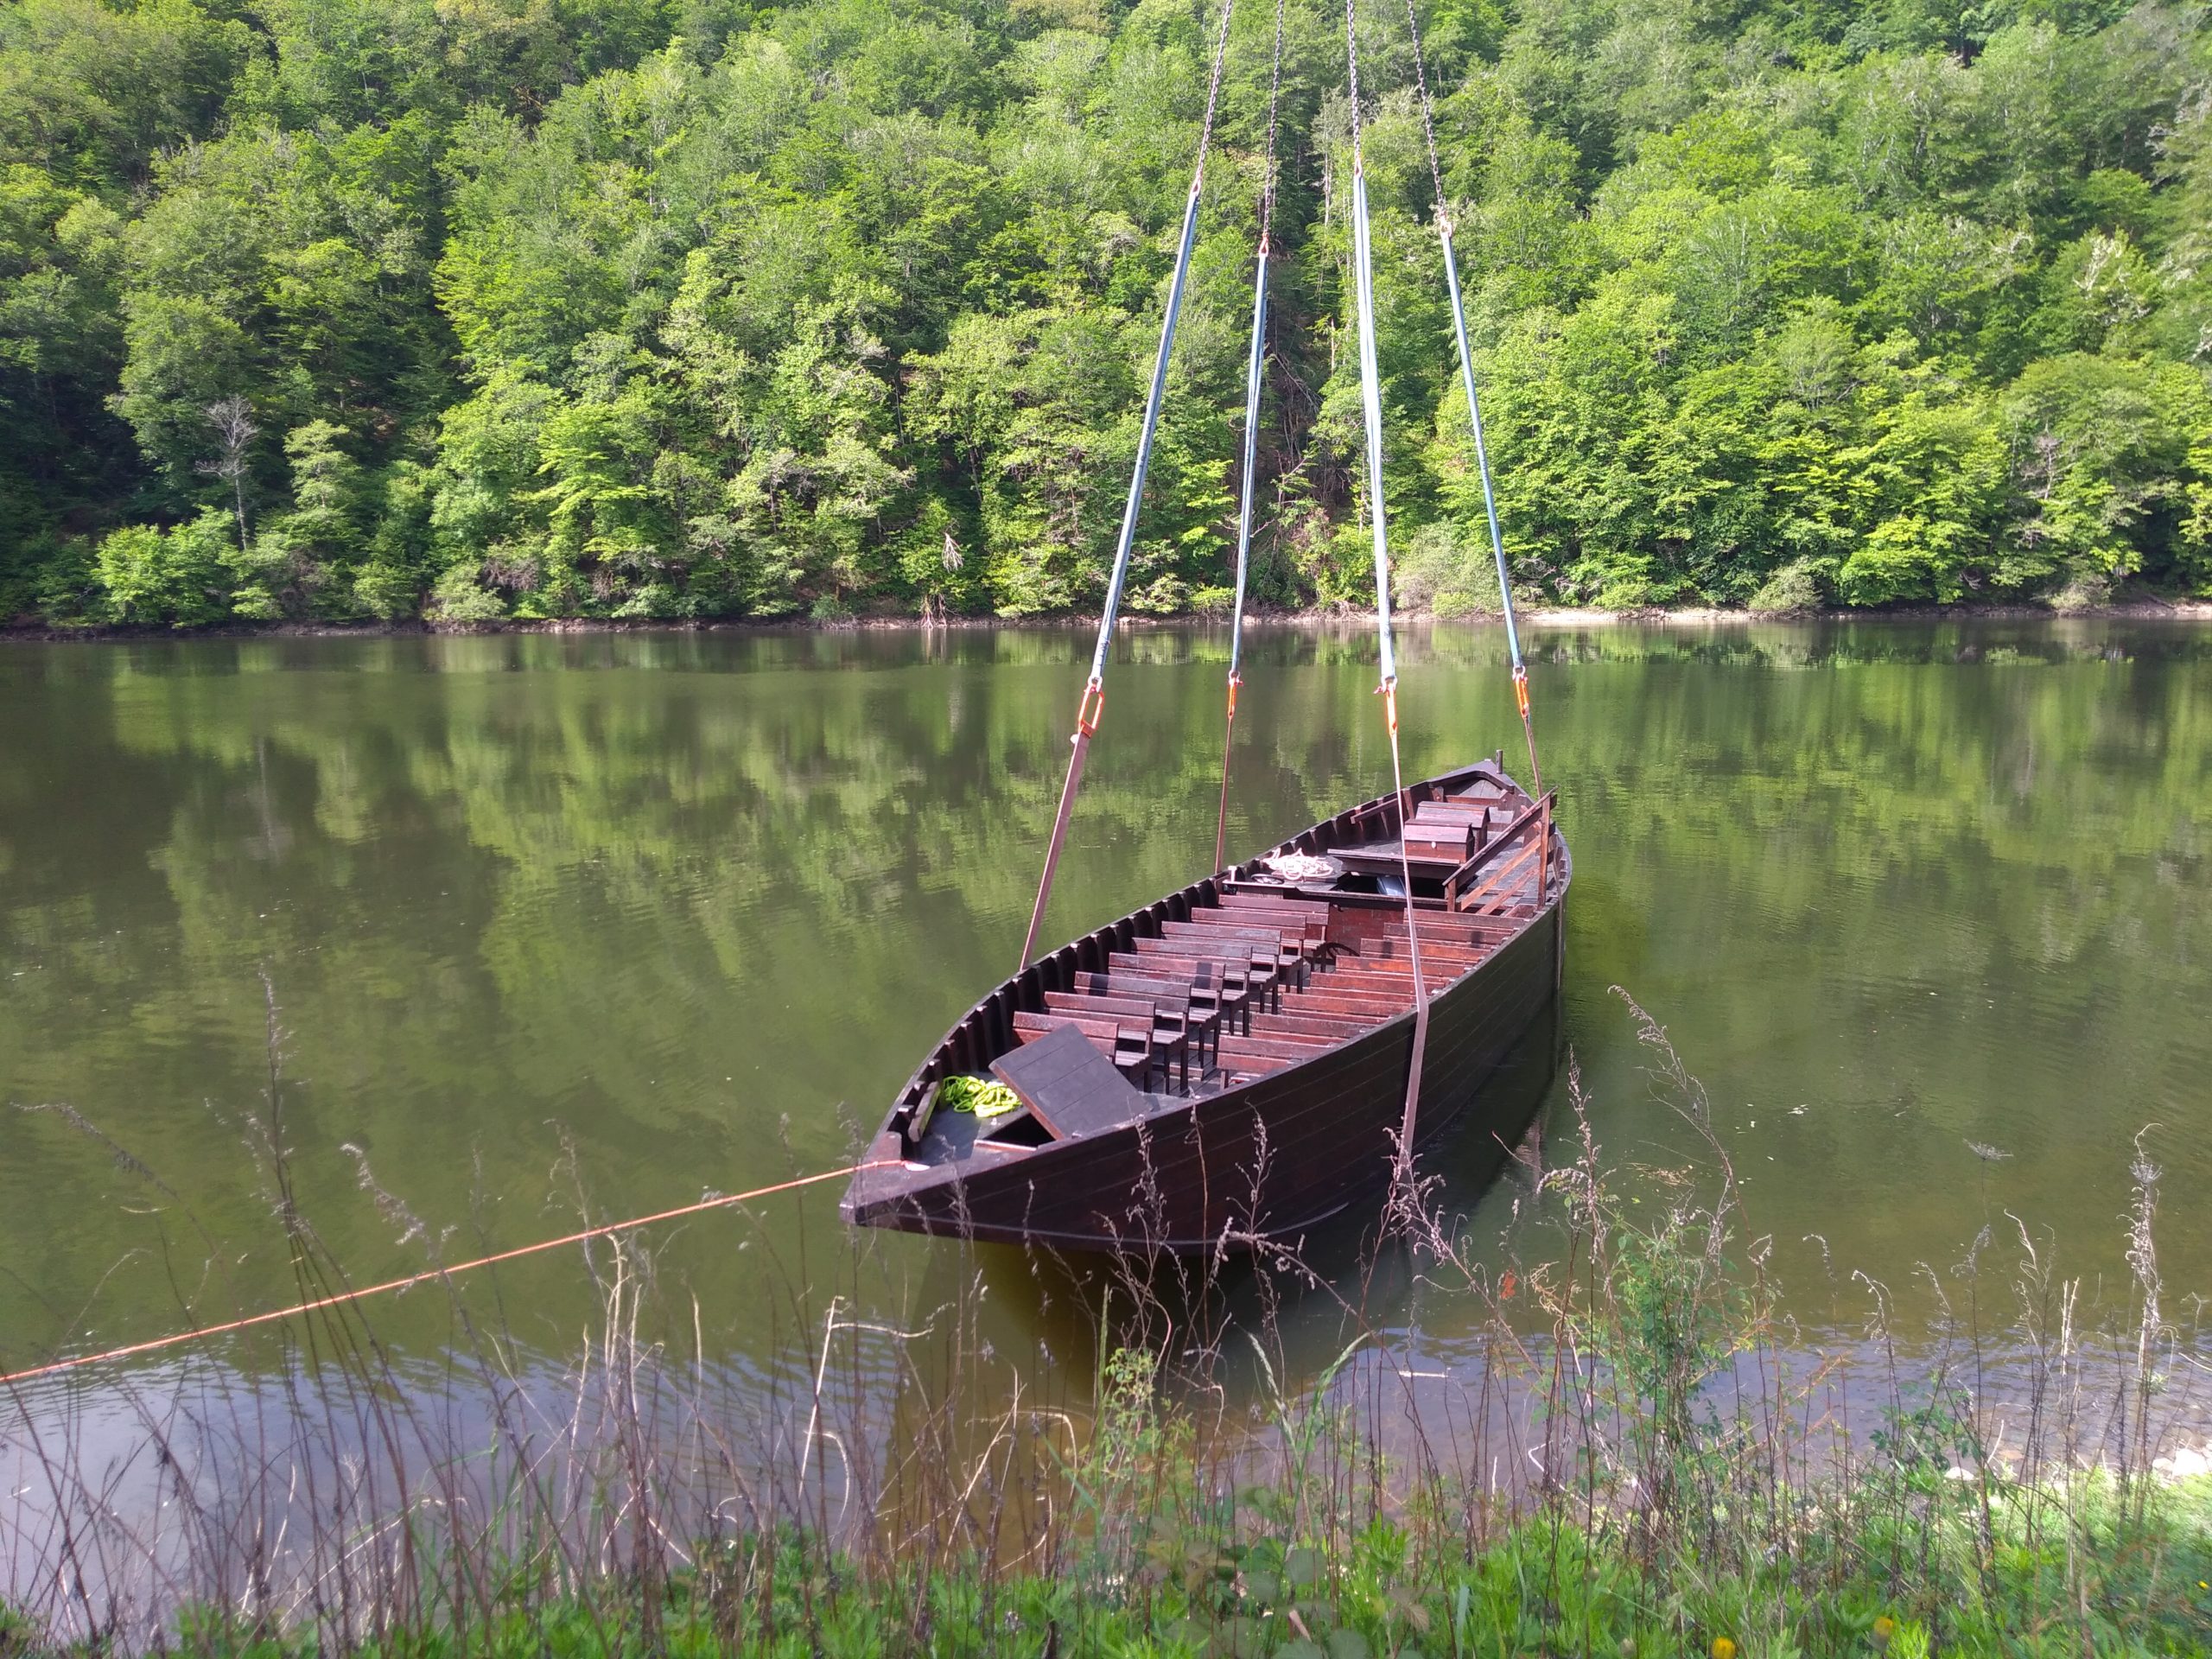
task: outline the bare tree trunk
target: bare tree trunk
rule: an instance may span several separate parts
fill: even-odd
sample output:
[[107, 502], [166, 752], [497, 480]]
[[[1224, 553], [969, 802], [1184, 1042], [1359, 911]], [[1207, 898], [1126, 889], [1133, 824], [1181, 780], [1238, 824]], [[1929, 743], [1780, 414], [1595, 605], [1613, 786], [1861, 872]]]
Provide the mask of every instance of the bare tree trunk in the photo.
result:
[[235, 515], [241, 553], [249, 550], [249, 530], [243, 480], [249, 468], [247, 457], [251, 441], [258, 433], [249, 401], [241, 395], [232, 395], [208, 405], [202, 411], [213, 427], [222, 448], [219, 458], [197, 463], [202, 474], [222, 478], [232, 483]]

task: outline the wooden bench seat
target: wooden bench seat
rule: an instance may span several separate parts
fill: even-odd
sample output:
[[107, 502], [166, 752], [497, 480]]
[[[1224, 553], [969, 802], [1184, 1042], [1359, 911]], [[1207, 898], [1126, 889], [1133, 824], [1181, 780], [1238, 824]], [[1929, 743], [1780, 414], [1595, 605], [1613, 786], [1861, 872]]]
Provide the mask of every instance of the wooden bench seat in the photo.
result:
[[1308, 954], [1325, 944], [1327, 932], [1325, 918], [1257, 914], [1243, 910], [1217, 907], [1193, 907], [1186, 922], [1169, 925], [1199, 925], [1274, 931], [1287, 943], [1294, 943]]
[[1224, 920], [1196, 920], [1189, 922], [1166, 921], [1161, 924], [1162, 938], [1217, 938], [1245, 941], [1252, 951], [1272, 950], [1280, 974], [1301, 980], [1306, 968], [1318, 953], [1319, 944], [1311, 944], [1300, 934], [1261, 925], [1247, 926]]
[[[1440, 950], [1488, 956], [1509, 938], [1511, 931], [1501, 925], [1478, 932], [1466, 928], [1421, 928], [1418, 938], [1424, 952]], [[1409, 946], [1403, 927], [1400, 927], [1339, 942], [1338, 961], [1349, 964], [1392, 953], [1402, 955]]]
[[1280, 995], [1281, 967], [1275, 953], [1256, 949], [1235, 950], [1230, 947], [1250, 942], [1177, 937], [1162, 938], [1138, 938], [1131, 941], [1137, 956], [1212, 963], [1226, 982], [1241, 977], [1248, 1000], [1274, 1000]]
[[[1325, 987], [1336, 987], [1349, 994], [1395, 998], [1402, 1008], [1410, 1004], [1411, 967], [1408, 960], [1401, 957], [1391, 963], [1377, 963], [1372, 969], [1335, 969], [1323, 978]], [[1458, 975], [1428, 967], [1425, 958], [1426, 978], [1432, 996], [1452, 982]]]
[[[1416, 930], [1424, 946], [1433, 944], [1459, 949], [1489, 950], [1510, 937], [1513, 930], [1492, 919], [1457, 913], [1446, 916], [1439, 912], [1433, 918], [1424, 915]], [[1408, 937], [1402, 916], [1390, 918], [1387, 924], [1338, 940], [1338, 953], [1353, 955], [1369, 952], [1382, 944], [1391, 943], [1402, 948]]]
[[1130, 970], [1108, 973], [1078, 972], [1074, 978], [1074, 989], [1085, 994], [1150, 998], [1160, 1018], [1179, 1023], [1187, 1041], [1197, 1042], [1202, 1064], [1210, 1038], [1218, 1032], [1223, 1011], [1221, 1001], [1211, 984], [1197, 982], [1192, 976], [1147, 975]]
[[1275, 1033], [1321, 1036], [1331, 1043], [1371, 1030], [1376, 1022], [1369, 1019], [1300, 1006], [1299, 999], [1293, 999], [1282, 1012], [1262, 1014], [1255, 1020], [1251, 1035], [1261, 1036]]
[[1230, 925], [1276, 927], [1323, 948], [1324, 955], [1332, 934], [1327, 916], [1303, 916], [1294, 912], [1236, 904], [1211, 913], [1228, 918]]
[[1110, 1014], [1094, 1017], [1046, 1012], [1017, 1011], [1012, 1022], [1018, 1039], [1024, 1043], [1037, 1041], [1064, 1027], [1074, 1028], [1107, 1055], [1124, 1075], [1134, 1073], [1139, 1088], [1148, 1083], [1155, 1062], [1149, 1024], [1135, 1030]]
[[1362, 1019], [1375, 1024], [1402, 1013], [1411, 1006], [1409, 989], [1402, 981], [1366, 983], [1340, 988], [1332, 984], [1334, 975], [1318, 977], [1313, 985], [1286, 1000], [1286, 1007], [1307, 1007], [1339, 1017]]
[[[1491, 950], [1431, 938], [1422, 938], [1420, 947], [1423, 963], [1452, 963], [1461, 967], [1475, 965], [1492, 954]], [[1402, 936], [1365, 942], [1367, 948], [1345, 960], [1368, 968], [1381, 963], [1410, 962], [1412, 947], [1408, 941]]]
[[1326, 906], [1307, 906], [1294, 910], [1267, 904], [1249, 905], [1240, 902], [1210, 911], [1194, 911], [1192, 919], [1210, 925], [1239, 927], [1252, 926], [1277, 928], [1287, 938], [1300, 940], [1308, 961], [1325, 961], [1334, 953], [1330, 914]]
[[1240, 1053], [1231, 1059], [1218, 1061], [1224, 1084], [1231, 1086], [1244, 1081], [1284, 1069], [1294, 1063], [1294, 1058], [1279, 1056]]
[[1180, 1015], [1166, 1016], [1153, 998], [1135, 995], [1116, 996], [1083, 991], [1045, 993], [1047, 1012], [1084, 1017], [1111, 1017], [1126, 1022], [1149, 1021], [1153, 1052], [1164, 1082], [1170, 1062], [1179, 1062], [1182, 1084], [1189, 1082], [1189, 1046], [1187, 1027]]
[[1329, 909], [1325, 899], [1307, 898], [1294, 893], [1229, 889], [1217, 893], [1212, 905], [1193, 906], [1193, 914], [1264, 907], [1308, 922], [1325, 924]]
[[1290, 900], [1271, 897], [1231, 893], [1223, 896], [1221, 902], [1212, 906], [1194, 907], [1192, 912], [1192, 920], [1210, 916], [1225, 917], [1239, 921], [1260, 920], [1276, 925], [1303, 927], [1312, 935], [1325, 937], [1329, 918], [1329, 906], [1323, 901]]
[[1255, 1035], [1249, 1037], [1232, 1037], [1226, 1041], [1222, 1065], [1224, 1071], [1236, 1071], [1249, 1057], [1287, 1063], [1309, 1059], [1330, 1044], [1276, 1036]]
[[[1356, 982], [1370, 985], [1393, 982], [1411, 975], [1412, 956], [1402, 946], [1397, 950], [1346, 958], [1344, 965], [1322, 976], [1325, 982], [1340, 983], [1349, 989]], [[1488, 958], [1484, 956], [1463, 957], [1424, 947], [1421, 957], [1422, 969], [1430, 977], [1454, 978]]]
[[1324, 939], [1318, 931], [1309, 932], [1303, 925], [1280, 925], [1268, 918], [1244, 918], [1217, 910], [1194, 910], [1190, 921], [1166, 920], [1161, 924], [1163, 937], [1176, 931], [1207, 931], [1251, 938], [1258, 942], [1274, 944], [1294, 962], [1317, 954]]
[[1223, 1025], [1233, 1020], [1249, 1023], [1250, 995], [1249, 963], [1224, 963], [1211, 958], [1175, 954], [1116, 951], [1109, 955], [1110, 974], [1135, 974], [1148, 979], [1179, 980], [1189, 983], [1194, 1007], [1211, 1007]]

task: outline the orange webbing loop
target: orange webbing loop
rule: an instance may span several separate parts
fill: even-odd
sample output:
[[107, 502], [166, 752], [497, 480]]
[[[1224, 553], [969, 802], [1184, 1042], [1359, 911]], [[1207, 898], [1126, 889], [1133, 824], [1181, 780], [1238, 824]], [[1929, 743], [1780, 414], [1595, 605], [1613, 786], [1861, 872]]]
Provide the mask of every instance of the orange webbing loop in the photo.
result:
[[1513, 679], [1519, 714], [1525, 720], [1530, 715], [1530, 704], [1529, 685], [1525, 668], [1517, 665], [1514, 670]]
[[1376, 689], [1377, 693], [1385, 698], [1387, 728], [1394, 738], [1398, 734], [1399, 727], [1395, 693], [1396, 684], [1395, 678], [1384, 680]]
[[1232, 721], [1236, 711], [1238, 690], [1242, 683], [1239, 677], [1232, 675], [1228, 681], [1227, 702], [1227, 715]]
[[1080, 708], [1077, 724], [1078, 735], [1086, 738], [1095, 735], [1099, 721], [1103, 718], [1103, 694], [1102, 683], [1094, 678], [1087, 684]]

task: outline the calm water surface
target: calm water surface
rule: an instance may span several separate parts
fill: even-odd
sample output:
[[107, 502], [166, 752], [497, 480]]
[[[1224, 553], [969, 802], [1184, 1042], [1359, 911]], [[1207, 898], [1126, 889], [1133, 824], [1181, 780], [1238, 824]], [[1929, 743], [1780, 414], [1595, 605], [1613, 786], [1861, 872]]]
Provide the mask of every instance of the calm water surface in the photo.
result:
[[[135, 1339], [297, 1294], [256, 1125], [267, 1122], [269, 997], [282, 1030], [281, 1132], [300, 1208], [358, 1282], [643, 1211], [839, 1164], [950, 1020], [1013, 966], [1089, 647], [1078, 632], [231, 640], [0, 648], [0, 1101], [73, 1110], [0, 1114], [0, 1366]], [[2212, 1290], [2212, 631], [2133, 623], [1539, 630], [1531, 643], [1544, 760], [1577, 860], [1560, 1039], [1578, 1061], [1608, 1160], [1661, 1168], [1684, 1154], [1613, 984], [1633, 991], [1706, 1084], [1792, 1311], [1813, 1338], [1863, 1331], [1869, 1276], [1890, 1287], [1906, 1333], [1933, 1323], [1984, 1223], [2021, 1217], [2094, 1293], [2119, 1274], [2133, 1137], [2146, 1124], [2168, 1194], [2160, 1246], [2170, 1294]], [[1211, 861], [1224, 637], [1182, 630], [1126, 641], [1046, 932], [1065, 938], [1187, 880]], [[769, 1375], [833, 1289], [887, 1310], [925, 1306], [959, 1269], [948, 1246], [878, 1237], [857, 1262], [825, 1188], [690, 1224], [662, 1254], [658, 1305], [732, 1376]], [[1262, 631], [1247, 667], [1230, 843], [1248, 851], [1388, 785], [1368, 640]], [[1423, 773], [1518, 741], [1497, 632], [1438, 628], [1405, 647], [1407, 763]], [[512, 1268], [480, 1293], [524, 1347], [564, 1355], [594, 1317], [590, 1287], [572, 1255]], [[1490, 1251], [1541, 1249], [1525, 1183], [1454, 1186], [1450, 1148], [1435, 1163]], [[1472, 1363], [1471, 1312], [1402, 1286], [1387, 1313], [1446, 1363]], [[448, 1302], [385, 1305], [378, 1334], [425, 1366], [455, 1335]], [[1004, 1295], [999, 1339], [1072, 1344], [1084, 1323], [1046, 1299]], [[268, 1336], [232, 1338], [219, 1360], [251, 1376], [288, 1351]], [[1548, 1093], [1555, 1141], [1565, 1081], [1538, 1058], [1516, 1085]], [[1325, 1357], [1336, 1316], [1318, 1296], [1303, 1309]]]

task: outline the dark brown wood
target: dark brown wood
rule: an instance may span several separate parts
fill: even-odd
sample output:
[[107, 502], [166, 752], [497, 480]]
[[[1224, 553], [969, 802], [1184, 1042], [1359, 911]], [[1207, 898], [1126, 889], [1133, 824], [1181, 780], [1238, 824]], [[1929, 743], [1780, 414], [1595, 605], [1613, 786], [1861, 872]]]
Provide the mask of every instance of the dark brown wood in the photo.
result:
[[1177, 1068], [1185, 1087], [1190, 1080], [1190, 1026], [1187, 1001], [1170, 1006], [1152, 995], [1119, 995], [1095, 990], [1067, 993], [1049, 991], [1044, 994], [1048, 1010], [1084, 1015], [1095, 1012], [1136, 1021], [1151, 1020], [1152, 1054], [1162, 1069], [1171, 1065]]
[[1299, 993], [1294, 1000], [1295, 1009], [1355, 1018], [1371, 1025], [1411, 1006], [1407, 985], [1359, 984], [1348, 990], [1336, 986], [1337, 975], [1330, 975]]
[[1009, 1086], [1055, 1140], [1070, 1140], [1119, 1128], [1143, 1111], [1143, 1096], [1076, 1029], [1063, 1027], [1036, 1042], [993, 1061], [991, 1071]]
[[[1363, 909], [1403, 916], [1404, 900], [1399, 897], [1376, 893], [1328, 890], [1325, 894], [1334, 917], [1341, 917], [1344, 912]], [[1224, 893], [1290, 894], [1310, 899], [1325, 896], [1322, 890], [1247, 877], [1232, 876], [1223, 884]], [[1446, 908], [1440, 897], [1415, 896], [1416, 911], [1440, 912]]]
[[1497, 856], [1522, 830], [1543, 817], [1547, 817], [1557, 794], [1552, 791], [1537, 801], [1531, 803], [1486, 845], [1472, 854], [1445, 880], [1446, 907], [1453, 906], [1459, 894], [1468, 890], [1467, 885], [1486, 863]]
[[1302, 933], [1263, 925], [1242, 925], [1230, 918], [1218, 915], [1202, 918], [1197, 917], [1186, 921], [1165, 921], [1160, 925], [1163, 938], [1217, 938], [1245, 939], [1262, 948], [1273, 947], [1283, 966], [1293, 967], [1319, 949], [1319, 940], [1308, 941]]
[[1046, 993], [1048, 1007], [1054, 997], [1077, 995], [1115, 998], [1133, 997], [1147, 999], [1158, 1023], [1177, 1032], [1186, 1045], [1194, 1036], [1203, 1045], [1208, 1033], [1217, 1027], [1221, 1014], [1217, 999], [1201, 995], [1201, 988], [1189, 979], [1147, 978], [1135, 975], [1089, 972], [1076, 976], [1076, 993]]
[[[1185, 887], [1041, 958], [977, 1003], [914, 1073], [872, 1144], [896, 1161], [856, 1174], [843, 1205], [854, 1223], [1069, 1248], [1200, 1249], [1301, 1232], [1387, 1179], [1412, 1053], [1412, 977], [1404, 900], [1345, 886], [1266, 883], [1257, 860]], [[1417, 1119], [1423, 1144], [1484, 1096], [1483, 1081], [1557, 991], [1571, 861], [1548, 818], [1539, 836], [1509, 853], [1505, 832], [1490, 836], [1478, 913], [1416, 899], [1429, 1020]], [[1022, 1065], [1048, 1044], [1121, 1085], [1076, 1110], [1034, 1104], [1014, 1125], [1059, 1136], [1039, 1147], [971, 1137], [965, 1147], [917, 1112], [944, 1076]], [[1525, 826], [1540, 807], [1488, 762], [1411, 786], [1402, 797], [1409, 826], [1481, 836], [1494, 813]], [[1388, 795], [1310, 828], [1271, 851], [1337, 856], [1350, 868], [1396, 856], [1402, 798]], [[1146, 1095], [1116, 1073], [1115, 1058], [1144, 1081], [1181, 1032], [1180, 1065]], [[1485, 1128], [1511, 1142], [1523, 1126], [1498, 1118]]]
[[1130, 940], [1139, 958], [1170, 958], [1193, 964], [1205, 963], [1226, 975], [1240, 977], [1248, 996], [1267, 995], [1272, 1001], [1280, 982], [1281, 966], [1278, 956], [1263, 949], [1244, 950], [1237, 948], [1247, 942], [1231, 940], [1225, 944], [1186, 938], [1138, 938]]
[[1240, 906], [1193, 911], [1187, 922], [1170, 925], [1217, 931], [1272, 931], [1285, 944], [1298, 949], [1301, 954], [1313, 954], [1327, 941], [1327, 917], [1315, 918], [1299, 918], [1279, 912], [1250, 910]]
[[1180, 977], [1191, 983], [1193, 1006], [1205, 1006], [1209, 1000], [1224, 1020], [1233, 1015], [1242, 1018], [1249, 1001], [1249, 963], [1234, 964], [1232, 972], [1213, 959], [1168, 958], [1116, 950], [1107, 957], [1112, 975], [1132, 973], [1149, 978]]
[[1477, 914], [1497, 914], [1520, 901], [1519, 887], [1535, 873], [1532, 868], [1546, 861], [1546, 844], [1539, 825], [1539, 836], [1509, 859], [1503, 859], [1482, 884], [1460, 894], [1456, 902], [1472, 907]]
[[1131, 1026], [1109, 1014], [1095, 1017], [1047, 1012], [1020, 1011], [1014, 1015], [1013, 1023], [1018, 1040], [1025, 1043], [1038, 1040], [1065, 1028], [1073, 1028], [1097, 1046], [1116, 1066], [1147, 1080], [1157, 1055], [1148, 1025]]

